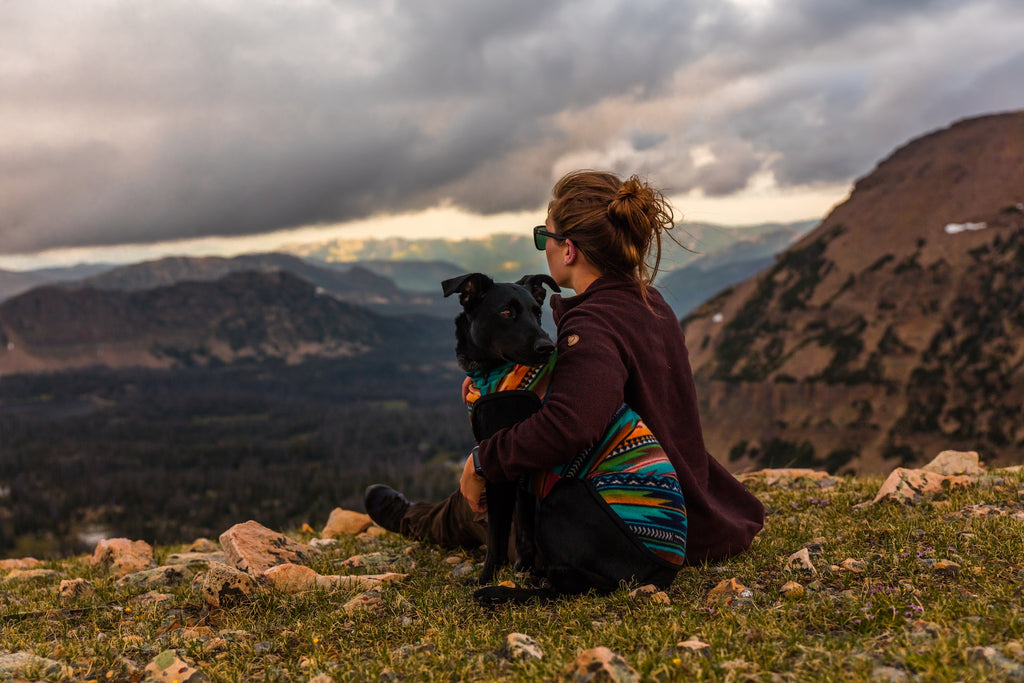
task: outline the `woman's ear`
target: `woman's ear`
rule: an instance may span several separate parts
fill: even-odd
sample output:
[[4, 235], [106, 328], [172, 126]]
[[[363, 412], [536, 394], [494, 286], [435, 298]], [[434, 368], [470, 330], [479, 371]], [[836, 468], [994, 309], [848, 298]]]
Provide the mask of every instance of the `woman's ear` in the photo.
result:
[[566, 250], [564, 256], [564, 265], [572, 265], [577, 260], [577, 249], [570, 239], [565, 239]]

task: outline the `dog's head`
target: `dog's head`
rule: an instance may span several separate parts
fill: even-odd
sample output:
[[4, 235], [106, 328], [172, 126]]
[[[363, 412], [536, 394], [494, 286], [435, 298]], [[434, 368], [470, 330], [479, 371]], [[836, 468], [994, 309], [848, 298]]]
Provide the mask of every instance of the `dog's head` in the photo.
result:
[[536, 365], [546, 362], [556, 346], [541, 326], [541, 310], [546, 297], [545, 285], [557, 293], [561, 290], [549, 275], [528, 275], [513, 283], [496, 283], [489, 277], [481, 273], [470, 273], [441, 282], [445, 297], [458, 293], [463, 311], [456, 318], [456, 355], [460, 367], [467, 372], [485, 371], [508, 362], [526, 365]]

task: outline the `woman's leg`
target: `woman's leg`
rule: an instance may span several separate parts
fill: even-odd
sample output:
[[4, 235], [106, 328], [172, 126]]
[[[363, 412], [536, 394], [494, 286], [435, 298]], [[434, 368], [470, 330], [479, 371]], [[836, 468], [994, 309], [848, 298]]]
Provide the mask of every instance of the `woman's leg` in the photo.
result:
[[367, 489], [364, 500], [366, 511], [378, 525], [412, 539], [429, 541], [445, 547], [473, 549], [486, 543], [487, 535], [486, 517], [474, 514], [459, 490], [440, 503], [411, 503], [400, 493], [382, 485], [374, 485]]

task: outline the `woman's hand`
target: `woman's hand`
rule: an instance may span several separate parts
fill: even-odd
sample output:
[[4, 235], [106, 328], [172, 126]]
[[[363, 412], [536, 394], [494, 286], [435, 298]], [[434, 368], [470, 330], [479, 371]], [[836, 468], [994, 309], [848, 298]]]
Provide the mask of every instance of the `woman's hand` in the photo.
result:
[[460, 481], [460, 491], [469, 504], [474, 513], [481, 514], [487, 511], [485, 492], [486, 480], [476, 474], [472, 453], [467, 459]]

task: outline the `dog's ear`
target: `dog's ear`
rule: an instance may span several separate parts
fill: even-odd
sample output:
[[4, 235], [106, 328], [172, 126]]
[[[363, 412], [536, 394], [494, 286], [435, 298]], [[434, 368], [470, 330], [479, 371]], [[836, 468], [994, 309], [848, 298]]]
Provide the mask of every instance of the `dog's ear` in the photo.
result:
[[464, 308], [470, 307], [495, 285], [490, 277], [481, 273], [470, 273], [446, 280], [441, 283], [444, 296], [447, 297], [456, 292], [460, 294], [460, 303]]
[[552, 291], [557, 292], [561, 291], [558, 285], [549, 275], [539, 274], [523, 276], [522, 278], [515, 283], [528, 289], [539, 304], [543, 306], [546, 296], [546, 292], [543, 286], [547, 285]]

